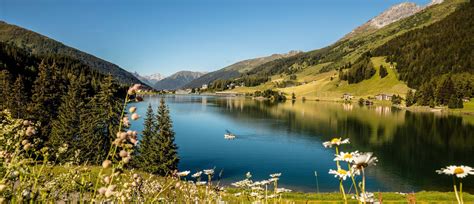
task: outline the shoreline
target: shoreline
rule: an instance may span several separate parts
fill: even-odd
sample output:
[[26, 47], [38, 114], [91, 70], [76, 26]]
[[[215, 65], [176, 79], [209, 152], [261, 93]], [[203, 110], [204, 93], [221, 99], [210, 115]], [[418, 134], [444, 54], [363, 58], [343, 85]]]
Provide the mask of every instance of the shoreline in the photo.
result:
[[[438, 107], [432, 108], [428, 106], [421, 106], [415, 105], [408, 107], [401, 105], [393, 105], [390, 101], [386, 101], [372, 100], [373, 104], [372, 106], [389, 106], [412, 112], [417, 113], [431, 113], [438, 114], [457, 115], [474, 116], [474, 110], [454, 109], [450, 109], [447, 107]], [[291, 101], [289, 102], [298, 101], [303, 102], [307, 101], [320, 102], [345, 103], [358, 104], [358, 101], [354, 99], [348, 101], [340, 98], [310, 98], [302, 99], [302, 97], [298, 97], [295, 99], [287, 99], [286, 102]], [[177, 94], [167, 93], [164, 95], [189, 96], [207, 96], [222, 97], [245, 98], [262, 101], [265, 100], [270, 100], [260, 97], [255, 97], [245, 96], [243, 92], [242, 95], [220, 95], [215, 93], [207, 92], [192, 94]], [[162, 93], [156, 93], [144, 92], [143, 95], [162, 95]]]

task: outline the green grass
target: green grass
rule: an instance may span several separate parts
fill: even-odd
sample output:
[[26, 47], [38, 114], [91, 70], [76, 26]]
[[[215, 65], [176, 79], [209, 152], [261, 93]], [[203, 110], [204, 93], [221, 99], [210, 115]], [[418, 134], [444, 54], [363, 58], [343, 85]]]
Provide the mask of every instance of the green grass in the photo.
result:
[[[408, 91], [408, 86], [403, 82], [398, 80], [397, 74], [395, 68], [391, 68], [390, 64], [386, 63], [384, 57], [373, 57], [372, 62], [376, 71], [376, 72], [371, 78], [355, 84], [347, 84], [347, 82], [343, 82], [340, 86], [334, 88], [332, 91], [345, 92], [353, 94], [354, 96], [363, 97], [373, 96], [379, 94], [379, 93], [396, 94], [404, 96]], [[383, 78], [381, 78], [379, 74], [379, 70], [381, 65], [387, 68], [388, 75]]]
[[[282, 203], [343, 203], [343, 199], [341, 193], [312, 193], [294, 192], [289, 193], [284, 193], [280, 199], [270, 199], [269, 202], [276, 201]], [[441, 192], [421, 191], [413, 194], [415, 199], [417, 203], [456, 203], [456, 199], [453, 192]], [[391, 192], [375, 192], [374, 195], [375, 199], [382, 199], [383, 203], [408, 203], [408, 197], [411, 197], [412, 195], [403, 194]], [[224, 200], [236, 202], [240, 203], [244, 202], [251, 202], [245, 197], [235, 197], [231, 195], [226, 195], [228, 196], [224, 196]], [[463, 198], [465, 203], [474, 202], [474, 195], [464, 193]], [[350, 199], [353, 194], [348, 196], [348, 203], [357, 203], [356, 199]], [[235, 190], [228, 190], [228, 193], [235, 193]]]
[[[386, 63], [384, 57], [375, 57], [371, 59], [377, 72], [371, 78], [356, 84], [348, 84], [347, 81], [340, 81], [338, 77], [338, 73], [334, 71], [319, 73], [322, 68], [331, 63], [328, 63], [311, 66], [296, 74], [297, 76], [297, 81], [304, 83], [304, 84], [298, 86], [283, 88], [276, 88], [274, 84], [276, 81], [288, 80], [289, 76], [284, 75], [282, 76], [278, 75], [272, 76], [271, 81], [256, 87], [239, 87], [233, 91], [249, 93], [254, 92], [258, 90], [262, 91], [266, 89], [276, 89], [285, 93], [289, 96], [293, 93], [300, 99], [304, 97], [309, 100], [319, 99], [323, 100], [336, 101], [341, 100], [341, 96], [345, 93], [350, 93], [355, 96], [356, 99], [362, 97], [366, 98], [370, 96], [374, 96], [380, 93], [395, 94], [403, 96], [406, 94], [409, 89], [405, 83], [399, 80], [395, 69], [390, 67], [389, 63]], [[380, 64], [386, 67], [388, 72], [387, 76], [382, 79], [379, 75]]]

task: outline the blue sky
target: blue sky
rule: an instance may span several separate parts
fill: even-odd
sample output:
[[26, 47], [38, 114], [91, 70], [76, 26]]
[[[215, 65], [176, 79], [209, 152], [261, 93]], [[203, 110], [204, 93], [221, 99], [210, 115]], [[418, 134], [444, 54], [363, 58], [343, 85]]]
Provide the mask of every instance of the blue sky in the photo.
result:
[[[168, 75], [180, 70], [213, 71], [241, 60], [296, 50], [308, 51], [326, 46], [336, 41], [345, 34], [391, 6], [404, 1], [398, 0], [154, 0], [11, 0], [0, 0], [0, 19], [12, 24], [27, 28], [114, 63], [130, 71], [136, 71], [142, 74], [160, 73]], [[426, 4], [430, 0], [413, 0], [417, 4]]]

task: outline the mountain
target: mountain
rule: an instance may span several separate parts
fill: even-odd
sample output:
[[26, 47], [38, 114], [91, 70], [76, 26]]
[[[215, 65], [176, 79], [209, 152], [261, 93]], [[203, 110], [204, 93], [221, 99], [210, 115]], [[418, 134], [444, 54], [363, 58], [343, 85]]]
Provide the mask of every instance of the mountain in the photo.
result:
[[432, 0], [430, 3], [424, 6], [421, 6], [411, 2], [406, 2], [395, 5], [386, 10], [379, 15], [373, 18], [366, 23], [358, 27], [346, 35], [343, 39], [347, 39], [360, 34], [373, 32], [388, 25], [401, 20], [405, 18], [409, 17], [431, 6], [443, 3], [444, 0]]
[[343, 39], [347, 39], [359, 34], [374, 31], [395, 22], [407, 17], [411, 16], [422, 10], [422, 7], [414, 3], [408, 2], [404, 2], [393, 6], [379, 15], [374, 18], [370, 20], [366, 23], [358, 27], [345, 36]]
[[114, 64], [74, 48], [70, 47], [52, 39], [30, 30], [6, 23], [7, 22], [0, 21], [0, 42], [8, 43], [28, 51], [29, 52], [34, 55], [40, 56], [53, 55], [58, 55], [67, 57], [78, 60], [95, 70], [103, 74], [112, 74], [120, 83], [140, 83], [140, 80], [125, 70]]
[[153, 74], [149, 75], [145, 75], [143, 76], [136, 72], [135, 72], [132, 74], [142, 82], [152, 87], [159, 81], [165, 78], [164, 77], [164, 76], [158, 73]]
[[259, 65], [247, 73], [250, 76], [271, 76], [283, 74], [291, 75], [305, 70], [317, 66], [317, 71], [312, 74], [322, 73], [342, 68], [354, 63], [366, 53], [382, 45], [392, 39], [398, 36], [415, 29], [423, 28], [443, 19], [454, 11], [467, 0], [447, 0], [442, 3], [430, 6], [423, 9], [408, 17], [403, 18], [389, 24], [383, 23], [383, 19], [392, 21], [396, 18], [387, 18], [387, 16], [406, 16], [404, 15], [395, 15], [393, 11], [402, 11], [408, 13], [403, 8], [407, 7], [413, 9], [405, 9], [415, 11], [417, 7], [412, 5], [408, 6], [395, 7], [396, 9], [391, 8], [374, 18], [373, 22], [384, 26], [380, 28], [375, 28], [369, 32], [359, 32], [348, 35], [333, 44], [323, 48], [298, 54], [290, 57], [278, 59]]
[[[239, 82], [246, 78], [265, 79], [265, 81], [254, 84], [245, 83], [244, 87], [237, 87], [232, 91], [247, 93], [252, 93], [269, 89], [274, 89], [290, 95], [295, 94], [297, 98], [332, 100], [339, 100], [344, 93], [349, 93], [358, 98], [372, 97], [381, 93], [404, 95], [411, 89], [419, 90], [414, 98], [422, 100], [421, 105], [446, 105], [449, 100], [458, 107], [460, 98], [474, 96], [473, 68], [472, 27], [472, 10], [463, 8], [470, 1], [464, 0], [446, 0], [441, 3], [437, 0], [423, 7], [406, 5], [401, 7], [412, 8], [412, 12], [417, 11], [410, 16], [395, 20], [408, 14], [395, 15], [393, 7], [374, 18], [373, 22], [384, 26], [379, 28], [375, 27], [369, 32], [358, 32], [357, 34], [347, 35], [333, 44], [323, 48], [298, 54], [290, 57], [278, 59], [264, 63], [247, 72], [244, 77], [220, 82], [210, 87], [224, 87], [228, 84]], [[410, 9], [397, 9], [402, 13]], [[383, 78], [381, 72], [389, 73]], [[393, 18], [384, 18], [388, 16], [398, 16]]]
[[179, 89], [193, 80], [200, 77], [206, 73], [202, 72], [184, 71], [180, 71], [155, 83], [153, 87], [154, 88], [158, 90], [174, 90]]
[[267, 62], [272, 61], [278, 59], [289, 57], [302, 53], [301, 51], [291, 51], [284, 54], [274, 54], [269, 56], [251, 59], [240, 61], [216, 71], [207, 73], [185, 85], [185, 87], [192, 88], [196, 88], [200, 87], [204, 84], [208, 84], [216, 80], [221, 79], [227, 80], [228, 79], [239, 77], [241, 74], [246, 73], [252, 70], [256, 67]]

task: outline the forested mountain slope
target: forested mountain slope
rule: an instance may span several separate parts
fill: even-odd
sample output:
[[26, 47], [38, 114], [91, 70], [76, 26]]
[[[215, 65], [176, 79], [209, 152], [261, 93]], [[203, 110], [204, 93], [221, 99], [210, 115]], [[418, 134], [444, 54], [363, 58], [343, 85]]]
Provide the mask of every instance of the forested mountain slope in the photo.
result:
[[64, 44], [37, 33], [23, 28], [0, 21], [0, 42], [3, 42], [11, 44], [35, 55], [60, 55], [81, 61], [82, 63], [103, 74], [110, 74], [123, 83], [141, 83], [138, 79], [130, 73], [114, 64], [89, 54], [65, 45]]

